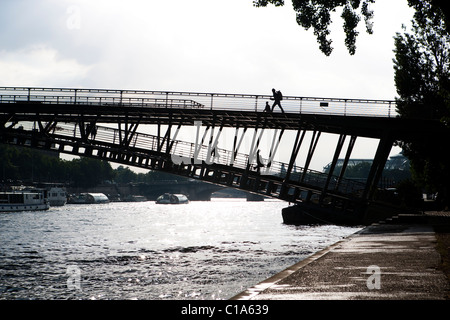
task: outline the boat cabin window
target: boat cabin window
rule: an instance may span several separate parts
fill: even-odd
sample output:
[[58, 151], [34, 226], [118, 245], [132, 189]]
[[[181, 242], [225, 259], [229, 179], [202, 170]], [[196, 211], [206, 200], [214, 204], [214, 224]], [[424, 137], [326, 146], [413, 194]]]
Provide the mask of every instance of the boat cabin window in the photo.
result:
[[8, 195], [10, 196], [10, 203], [23, 203], [24, 199], [24, 194], [20, 194], [22, 193], [18, 194], [12, 194]]

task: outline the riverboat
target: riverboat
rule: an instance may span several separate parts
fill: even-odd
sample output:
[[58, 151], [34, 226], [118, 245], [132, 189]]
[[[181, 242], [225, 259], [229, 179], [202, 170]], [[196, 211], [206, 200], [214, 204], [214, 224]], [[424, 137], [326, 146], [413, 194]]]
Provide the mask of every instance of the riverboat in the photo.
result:
[[67, 203], [72, 204], [92, 204], [109, 203], [110, 201], [108, 197], [105, 194], [101, 193], [81, 193], [81, 194], [69, 196]]
[[189, 203], [189, 201], [187, 197], [185, 195], [181, 194], [177, 194], [165, 193], [157, 198], [156, 203], [159, 204], [182, 204]]
[[44, 191], [11, 191], [9, 192], [0, 192], [0, 212], [8, 212], [31, 211], [48, 210], [50, 206], [48, 200]]
[[67, 202], [67, 195], [64, 189], [59, 187], [53, 187], [49, 190], [48, 195], [48, 199], [50, 206], [54, 207], [55, 206], [64, 206]]

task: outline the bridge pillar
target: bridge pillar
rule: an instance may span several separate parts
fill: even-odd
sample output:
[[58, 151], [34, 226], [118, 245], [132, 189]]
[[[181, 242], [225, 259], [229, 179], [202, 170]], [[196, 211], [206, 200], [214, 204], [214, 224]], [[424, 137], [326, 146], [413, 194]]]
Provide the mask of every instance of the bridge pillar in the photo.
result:
[[311, 160], [317, 146], [321, 133], [321, 131], [314, 130], [311, 139], [310, 145], [307, 156], [303, 171], [302, 177], [301, 178], [301, 182], [303, 182], [305, 178], [308, 171]]
[[391, 151], [394, 140], [388, 133], [382, 138], [380, 139], [374, 159], [367, 179], [365, 189], [361, 198], [365, 200], [370, 200], [373, 196], [378, 184], [380, 178], [385, 166], [387, 160]]
[[296, 136], [294, 143], [293, 148], [288, 166], [285, 177], [283, 183], [281, 187], [280, 195], [282, 196], [286, 194], [287, 190], [287, 184], [289, 181], [290, 177], [293, 167], [294, 164], [303, 141], [306, 131], [307, 130], [303, 130], [299, 129]]
[[336, 187], [336, 189], [338, 189], [343, 178], [353, 149], [357, 138], [357, 136], [351, 136], [346, 154], [339, 176]]
[[344, 143], [347, 135], [341, 134], [338, 141], [334, 155], [326, 181], [321, 193], [319, 202], [322, 203], [328, 189], [331, 179], [333, 175], [336, 164], [342, 149]]

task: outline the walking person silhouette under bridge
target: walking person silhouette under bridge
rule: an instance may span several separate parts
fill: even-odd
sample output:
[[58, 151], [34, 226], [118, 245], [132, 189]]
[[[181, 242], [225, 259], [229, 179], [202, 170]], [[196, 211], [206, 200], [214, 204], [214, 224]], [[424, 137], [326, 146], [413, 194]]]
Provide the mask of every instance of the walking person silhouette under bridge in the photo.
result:
[[254, 167], [256, 170], [259, 175], [260, 173], [260, 171], [262, 167], [265, 167], [264, 162], [263, 164], [262, 159], [260, 153], [260, 151], [258, 148], [256, 156], [256, 160], [257, 164]]
[[281, 101], [283, 98], [282, 93], [280, 91], [276, 91], [274, 88], [272, 89], [273, 97], [272, 96], [271, 100], [274, 100], [274, 102], [272, 106], [272, 113], [274, 110], [275, 106], [278, 106], [281, 110], [283, 114], [284, 112], [284, 111], [281, 105]]

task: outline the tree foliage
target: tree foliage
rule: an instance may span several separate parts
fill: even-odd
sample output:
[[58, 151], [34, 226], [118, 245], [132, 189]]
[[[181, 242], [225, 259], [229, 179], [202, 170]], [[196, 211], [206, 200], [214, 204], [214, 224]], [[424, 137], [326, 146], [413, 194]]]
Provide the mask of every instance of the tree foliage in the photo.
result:
[[430, 9], [438, 12], [442, 16], [442, 20], [445, 25], [445, 27], [450, 34], [450, 7], [448, 4], [448, 0], [408, 0], [408, 5], [415, 10], [414, 18], [418, 21], [424, 21], [424, 20], [428, 14], [425, 12], [429, 12]]
[[[401, 117], [439, 120], [448, 125], [450, 117], [450, 36], [447, 30], [444, 13], [429, 4], [421, 3], [421, 12], [416, 14], [412, 23], [411, 34], [404, 30], [403, 34], [398, 33], [395, 37], [395, 57], [394, 61], [395, 81], [398, 95], [397, 102], [398, 111]], [[399, 142], [404, 154], [411, 160], [412, 175], [415, 181], [429, 191], [440, 193], [445, 199], [449, 199], [450, 181], [450, 170], [448, 166], [448, 159], [447, 150], [450, 143], [442, 137], [433, 137], [426, 141]]]
[[[376, 2], [373, 0], [292, 0], [292, 4], [296, 14], [296, 19], [298, 24], [307, 30], [313, 28], [320, 49], [327, 57], [331, 54], [333, 49], [330, 37], [331, 14], [338, 9], [342, 10], [341, 17], [343, 21], [343, 29], [345, 33], [345, 44], [348, 50], [351, 55], [355, 54], [356, 48], [356, 40], [359, 33], [357, 28], [361, 20], [364, 20], [367, 33], [373, 34], [373, 20], [374, 12], [370, 9], [370, 5]], [[416, 10], [416, 19], [424, 18], [422, 13], [426, 8], [431, 7], [437, 10], [443, 9], [446, 25], [449, 26], [448, 20], [450, 16], [448, 2], [441, 0], [408, 0], [408, 4]], [[253, 0], [254, 7], [265, 7], [270, 4], [279, 7], [285, 4], [284, 0]]]
[[[174, 176], [164, 172], [154, 171], [150, 170], [146, 173], [137, 173], [126, 167], [120, 166], [114, 170], [108, 162], [96, 159], [86, 158], [78, 158], [70, 161], [64, 160], [54, 156], [49, 156], [37, 150], [4, 145], [0, 144], [0, 183], [17, 182], [25, 184], [36, 182], [55, 183], [67, 184], [76, 187], [82, 187], [86, 188], [93, 187], [107, 180], [111, 181], [113, 180], [119, 183], [142, 182], [147, 183], [156, 180], [174, 180]], [[186, 178], [177, 177], [178, 180]]]
[[[372, 34], [373, 30], [372, 25], [373, 12], [369, 7], [370, 4], [375, 2], [375, 0], [293, 0], [292, 2], [296, 15], [296, 19], [298, 24], [307, 30], [313, 28], [320, 49], [325, 55], [329, 56], [333, 50], [332, 41], [329, 37], [330, 35], [330, 26], [332, 22], [331, 13], [336, 11], [338, 8], [342, 8], [341, 18], [343, 19], [343, 27], [345, 34], [345, 44], [350, 54], [353, 55], [356, 49], [356, 39], [359, 33], [357, 27], [362, 18], [364, 19], [367, 33]], [[277, 6], [283, 6], [285, 1], [279, 0], [256, 0], [253, 2], [255, 7], [266, 7], [269, 3]]]
[[407, 33], [404, 27], [404, 34], [397, 33], [395, 37], [395, 55], [394, 64], [396, 89], [400, 97], [397, 102], [398, 112], [405, 117], [414, 117], [440, 119], [447, 116], [449, 111], [450, 65], [450, 37], [444, 22], [444, 17], [440, 11], [427, 6], [423, 10], [412, 22], [412, 33]]
[[86, 158], [73, 159], [72, 161], [66, 161], [54, 156], [50, 156], [37, 150], [16, 147], [4, 145], [0, 145], [0, 181], [6, 182], [11, 181], [20, 182], [24, 184], [35, 182], [60, 183], [67, 183], [77, 187], [91, 187], [96, 185], [105, 180], [111, 180], [114, 176], [114, 172], [109, 163], [104, 161]]
[[112, 180], [114, 176], [113, 169], [107, 161], [102, 161], [94, 159], [86, 158], [81, 158], [70, 161], [68, 164], [71, 170], [70, 179], [73, 185], [77, 187], [93, 187], [97, 185], [106, 180]]
[[144, 173], [138, 173], [133, 171], [129, 168], [121, 165], [116, 169], [114, 171], [114, 181], [118, 183], [150, 183], [154, 181], [169, 180], [185, 180], [188, 178], [173, 175], [165, 172], [149, 170], [148, 172]]

